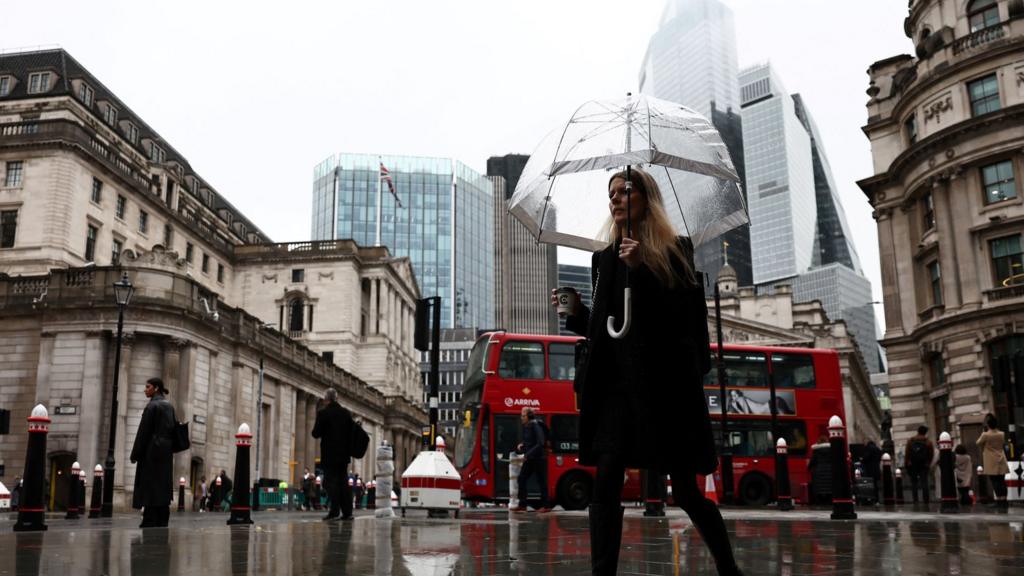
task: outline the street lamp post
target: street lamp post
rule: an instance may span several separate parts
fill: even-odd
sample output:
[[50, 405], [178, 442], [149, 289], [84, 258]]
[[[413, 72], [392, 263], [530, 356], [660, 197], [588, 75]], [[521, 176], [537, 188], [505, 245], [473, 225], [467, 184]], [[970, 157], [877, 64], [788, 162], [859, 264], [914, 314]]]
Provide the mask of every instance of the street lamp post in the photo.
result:
[[111, 412], [107, 454], [104, 467], [103, 498], [101, 510], [101, 517], [111, 517], [112, 513], [115, 461], [114, 455], [117, 426], [118, 402], [118, 386], [123, 330], [124, 309], [130, 302], [134, 288], [128, 277], [127, 272], [123, 272], [122, 278], [113, 284], [115, 299], [118, 306], [118, 321], [116, 337], [115, 356], [111, 402]]

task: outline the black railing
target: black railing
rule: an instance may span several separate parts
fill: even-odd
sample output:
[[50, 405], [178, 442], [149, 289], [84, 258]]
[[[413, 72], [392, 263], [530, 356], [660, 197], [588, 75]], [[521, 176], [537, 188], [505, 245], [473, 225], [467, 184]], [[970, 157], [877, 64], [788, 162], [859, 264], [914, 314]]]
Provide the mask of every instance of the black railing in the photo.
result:
[[953, 44], [953, 51], [954, 55], [977, 47], [1002, 38], [1008, 34], [1008, 23], [1000, 23], [976, 31], [966, 36], [956, 39]]

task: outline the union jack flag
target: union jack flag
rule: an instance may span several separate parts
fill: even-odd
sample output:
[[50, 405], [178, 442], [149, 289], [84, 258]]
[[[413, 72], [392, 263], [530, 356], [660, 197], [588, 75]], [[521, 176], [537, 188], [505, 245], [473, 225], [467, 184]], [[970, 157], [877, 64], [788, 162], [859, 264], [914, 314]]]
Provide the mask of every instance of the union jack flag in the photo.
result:
[[402, 204], [398, 196], [397, 196], [393, 180], [389, 173], [389, 170], [380, 162], [379, 178], [386, 182], [390, 193], [394, 198], [399, 208], [401, 208]]

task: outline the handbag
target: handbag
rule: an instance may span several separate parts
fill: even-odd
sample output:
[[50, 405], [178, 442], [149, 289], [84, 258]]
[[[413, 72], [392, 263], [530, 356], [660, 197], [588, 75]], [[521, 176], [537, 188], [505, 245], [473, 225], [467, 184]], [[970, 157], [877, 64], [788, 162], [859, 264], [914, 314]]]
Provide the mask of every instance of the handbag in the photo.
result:
[[188, 425], [188, 421], [184, 422], [176, 422], [174, 428], [172, 439], [172, 450], [175, 454], [189, 449], [191, 445]]

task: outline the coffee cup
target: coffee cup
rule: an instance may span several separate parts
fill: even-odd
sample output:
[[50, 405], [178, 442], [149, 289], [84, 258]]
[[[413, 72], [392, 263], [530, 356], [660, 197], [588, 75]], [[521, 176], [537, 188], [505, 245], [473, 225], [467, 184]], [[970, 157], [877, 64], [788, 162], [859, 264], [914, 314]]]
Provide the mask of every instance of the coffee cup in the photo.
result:
[[555, 293], [556, 299], [556, 309], [558, 314], [563, 316], [573, 314], [577, 308], [579, 297], [575, 289], [568, 287], [561, 287], [556, 289]]

